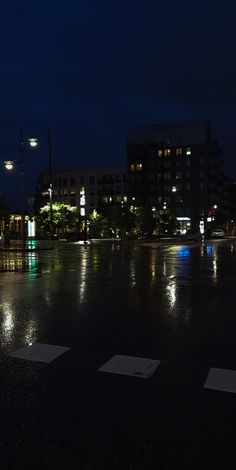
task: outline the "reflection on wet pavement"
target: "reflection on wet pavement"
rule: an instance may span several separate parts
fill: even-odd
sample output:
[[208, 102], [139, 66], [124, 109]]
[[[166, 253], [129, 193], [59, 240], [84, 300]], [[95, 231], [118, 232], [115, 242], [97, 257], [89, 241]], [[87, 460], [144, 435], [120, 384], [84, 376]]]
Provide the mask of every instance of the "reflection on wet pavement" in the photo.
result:
[[[2, 352], [12, 350], [16, 343], [19, 346], [36, 341], [55, 330], [66, 331], [69, 337], [83, 322], [87, 321], [87, 327], [92, 327], [95, 317], [103, 316], [103, 311], [109, 311], [110, 318], [114, 315], [137, 317], [150, 326], [156, 322], [162, 322], [174, 329], [177, 325], [190, 325], [197, 317], [197, 312], [212, 306], [216, 298], [222, 301], [224, 297], [224, 288], [227, 283], [234, 283], [233, 277], [235, 261], [235, 240], [222, 243], [210, 243], [191, 245], [126, 244], [110, 243], [98, 245], [83, 246], [55, 244], [51, 251], [22, 253], [1, 252], [0, 257], [0, 320]], [[229, 296], [233, 294], [234, 287]]]

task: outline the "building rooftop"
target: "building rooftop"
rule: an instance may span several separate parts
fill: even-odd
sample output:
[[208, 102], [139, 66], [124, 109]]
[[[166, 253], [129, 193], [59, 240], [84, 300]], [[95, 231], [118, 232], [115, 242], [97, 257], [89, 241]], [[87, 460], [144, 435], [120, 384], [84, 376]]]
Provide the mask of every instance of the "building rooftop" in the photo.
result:
[[198, 120], [200, 121], [179, 122], [175, 123], [161, 124], [157, 123], [149, 126], [139, 127], [129, 132], [127, 137], [128, 143], [158, 143], [161, 145], [192, 145], [198, 143], [205, 143], [211, 132], [211, 120]]

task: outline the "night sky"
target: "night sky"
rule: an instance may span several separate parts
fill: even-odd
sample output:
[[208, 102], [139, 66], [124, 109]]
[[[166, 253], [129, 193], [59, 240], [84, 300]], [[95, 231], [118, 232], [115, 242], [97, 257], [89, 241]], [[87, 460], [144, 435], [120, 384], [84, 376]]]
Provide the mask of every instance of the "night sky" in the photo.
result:
[[[1, 63], [1, 160], [17, 158], [20, 127], [24, 128], [26, 136], [34, 135], [40, 139], [40, 146], [35, 152], [25, 147], [25, 161], [27, 194], [33, 193], [37, 173], [47, 166], [47, 130], [50, 125], [53, 130], [53, 166], [60, 168], [108, 167], [125, 165], [126, 155], [126, 132], [134, 127], [141, 125], [207, 118], [212, 119], [219, 144], [225, 149], [225, 169], [230, 176], [236, 177], [235, 147], [236, 109], [236, 74], [235, 55], [236, 33], [236, 6], [233, 1], [220, 2], [203, 0], [196, 1], [124, 0], [69, 0], [65, 2], [52, 0], [42, 0], [38, 2], [12, 0], [1, 5], [0, 31]], [[13, 208], [17, 208], [19, 193], [19, 177], [16, 172], [9, 174], [1, 166], [0, 181], [0, 191]]]

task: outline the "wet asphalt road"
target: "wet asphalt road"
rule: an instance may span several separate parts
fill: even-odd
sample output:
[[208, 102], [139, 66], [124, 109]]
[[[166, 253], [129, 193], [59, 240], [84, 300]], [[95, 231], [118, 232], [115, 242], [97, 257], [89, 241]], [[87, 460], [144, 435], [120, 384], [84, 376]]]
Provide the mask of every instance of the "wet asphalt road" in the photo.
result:
[[[26, 254], [0, 252], [0, 331], [1, 335], [0, 364], [1, 383], [0, 394], [0, 462], [3, 469], [48, 468], [89, 470], [184, 469], [212, 468], [217, 469], [232, 468], [235, 457], [236, 419], [236, 394], [202, 389], [210, 367], [236, 370], [236, 313], [235, 306], [236, 284], [235, 272], [236, 260], [236, 239], [199, 244], [113, 243], [85, 246], [54, 242], [53, 250]], [[98, 368], [115, 354], [121, 354], [162, 360], [151, 380], [96, 372]], [[69, 351], [50, 364], [39, 363], [10, 358], [9, 354], [17, 348], [33, 342], [39, 342], [71, 347]]]

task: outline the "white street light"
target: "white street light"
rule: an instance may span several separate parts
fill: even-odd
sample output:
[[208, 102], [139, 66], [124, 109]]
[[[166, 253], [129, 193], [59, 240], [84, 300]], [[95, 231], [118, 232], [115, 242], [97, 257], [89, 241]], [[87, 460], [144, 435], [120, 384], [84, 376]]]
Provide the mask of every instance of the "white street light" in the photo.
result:
[[177, 190], [177, 189], [174, 185], [172, 188], [172, 192], [176, 192]]
[[4, 161], [4, 165], [7, 170], [9, 171], [13, 169], [14, 167], [14, 162], [9, 160], [8, 161]]
[[29, 145], [34, 148], [37, 147], [38, 143], [38, 139], [36, 138], [29, 138], [28, 141], [29, 141]]

